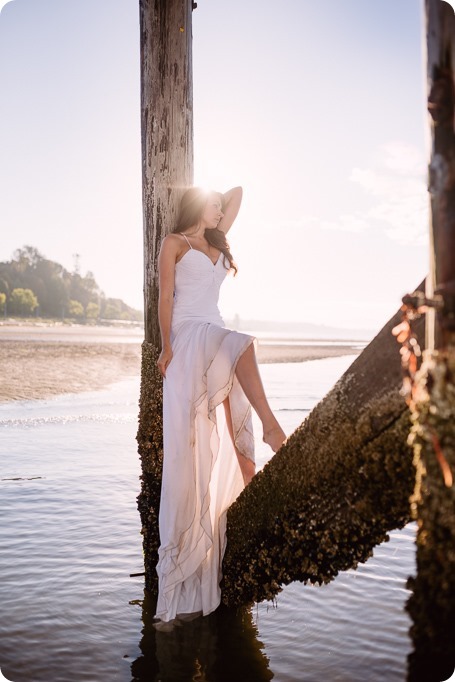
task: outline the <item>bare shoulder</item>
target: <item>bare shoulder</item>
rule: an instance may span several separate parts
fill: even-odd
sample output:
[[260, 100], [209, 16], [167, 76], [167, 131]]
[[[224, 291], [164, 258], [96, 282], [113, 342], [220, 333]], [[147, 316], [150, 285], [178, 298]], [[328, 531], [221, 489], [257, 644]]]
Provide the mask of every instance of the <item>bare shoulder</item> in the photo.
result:
[[171, 233], [165, 236], [161, 244], [161, 248], [160, 253], [161, 257], [177, 259], [180, 255], [181, 251], [184, 250], [184, 240], [179, 234]]

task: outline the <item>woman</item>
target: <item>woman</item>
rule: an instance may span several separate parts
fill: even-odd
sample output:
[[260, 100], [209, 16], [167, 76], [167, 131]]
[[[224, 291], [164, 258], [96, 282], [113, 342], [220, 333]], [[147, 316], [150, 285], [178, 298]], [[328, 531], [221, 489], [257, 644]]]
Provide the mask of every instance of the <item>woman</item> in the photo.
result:
[[183, 195], [177, 227], [163, 240], [159, 257], [159, 319], [162, 341], [162, 351], [157, 363], [163, 378], [163, 419], [164, 453], [159, 525], [161, 542], [158, 561], [159, 593], [156, 618], [166, 623], [183, 614], [209, 614], [220, 604], [221, 562], [225, 546], [226, 510], [255, 473], [253, 436], [250, 405], [255, 409], [262, 423], [264, 440], [275, 452], [285, 440], [285, 435], [273, 414], [265, 396], [255, 357], [255, 339], [248, 335], [226, 329], [218, 309], [218, 298], [220, 286], [229, 270], [237, 270], [225, 236], [239, 213], [243, 189], [236, 187], [223, 194], [192, 188]]

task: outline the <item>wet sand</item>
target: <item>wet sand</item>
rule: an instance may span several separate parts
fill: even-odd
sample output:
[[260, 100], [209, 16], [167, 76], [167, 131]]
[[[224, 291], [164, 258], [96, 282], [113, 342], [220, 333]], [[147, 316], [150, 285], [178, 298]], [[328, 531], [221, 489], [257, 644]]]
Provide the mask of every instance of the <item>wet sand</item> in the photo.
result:
[[[127, 328], [74, 325], [30, 325], [0, 324], [0, 402], [48, 398], [60, 394], [101, 389], [116, 381], [131, 376], [140, 376], [141, 344], [143, 340], [143, 330], [139, 327]], [[275, 342], [261, 342], [259, 338], [258, 359], [259, 363], [286, 362], [299, 362], [343, 355], [360, 353], [360, 348], [352, 345], [325, 345], [311, 342], [286, 344]]]

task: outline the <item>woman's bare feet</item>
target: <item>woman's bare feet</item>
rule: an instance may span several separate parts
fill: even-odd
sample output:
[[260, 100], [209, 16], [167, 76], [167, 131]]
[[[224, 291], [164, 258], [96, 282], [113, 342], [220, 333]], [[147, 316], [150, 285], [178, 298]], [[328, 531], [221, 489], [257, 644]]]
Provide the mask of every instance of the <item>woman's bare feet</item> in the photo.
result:
[[274, 452], [277, 452], [286, 439], [286, 436], [282, 428], [278, 425], [264, 432], [263, 437], [263, 441], [269, 445]]
[[238, 457], [240, 463], [242, 474], [244, 481], [244, 485], [247, 486], [251, 481], [255, 474], [255, 463], [251, 460], [239, 453]]

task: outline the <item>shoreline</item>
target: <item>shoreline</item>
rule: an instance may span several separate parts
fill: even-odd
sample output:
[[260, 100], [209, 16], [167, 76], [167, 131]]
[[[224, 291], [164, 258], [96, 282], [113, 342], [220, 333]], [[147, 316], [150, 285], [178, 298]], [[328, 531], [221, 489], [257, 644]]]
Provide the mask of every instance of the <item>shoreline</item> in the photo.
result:
[[[121, 329], [113, 327], [56, 327], [28, 325], [0, 326], [0, 404], [18, 400], [31, 400], [51, 398], [58, 395], [102, 389], [121, 379], [141, 375], [141, 346], [143, 339], [143, 329]], [[362, 350], [356, 345], [335, 344], [331, 345], [295, 341], [291, 344], [263, 342], [258, 338], [258, 363], [287, 363], [302, 362], [346, 355], [358, 355]]]

